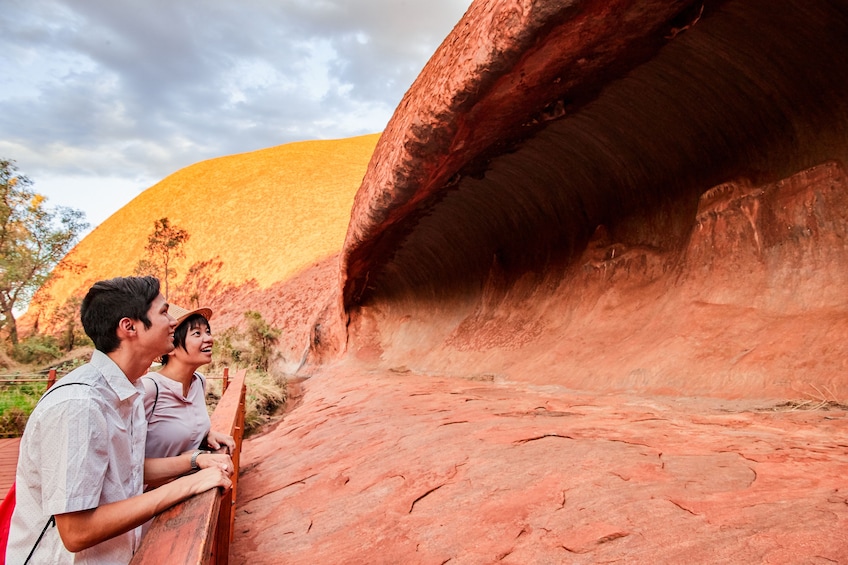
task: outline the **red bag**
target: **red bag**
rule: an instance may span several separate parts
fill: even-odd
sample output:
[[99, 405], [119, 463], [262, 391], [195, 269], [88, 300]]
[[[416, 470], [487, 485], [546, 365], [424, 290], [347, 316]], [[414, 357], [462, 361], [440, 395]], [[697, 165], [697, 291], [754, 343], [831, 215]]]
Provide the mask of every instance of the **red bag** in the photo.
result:
[[0, 565], [5, 565], [6, 550], [10, 528], [11, 517], [15, 507], [16, 499], [16, 492], [15, 483], [13, 482], [8, 492], [2, 502], [0, 502]]

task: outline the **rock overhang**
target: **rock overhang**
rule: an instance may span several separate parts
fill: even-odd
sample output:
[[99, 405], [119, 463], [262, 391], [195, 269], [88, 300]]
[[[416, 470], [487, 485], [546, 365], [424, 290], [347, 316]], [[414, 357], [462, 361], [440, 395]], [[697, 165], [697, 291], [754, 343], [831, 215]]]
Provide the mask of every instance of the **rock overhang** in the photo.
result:
[[700, 195], [719, 183], [741, 177], [768, 183], [827, 160], [844, 160], [848, 144], [848, 2], [819, 0], [774, 2], [725, 0], [712, 2], [673, 2], [669, 1], [475, 2], [426, 66], [401, 103], [378, 144], [355, 202], [342, 258], [343, 301], [347, 309], [379, 296], [448, 294], [478, 287], [493, 265], [510, 274], [570, 261], [581, 253], [599, 224], [635, 243], [665, 249], [680, 247], [692, 225]]

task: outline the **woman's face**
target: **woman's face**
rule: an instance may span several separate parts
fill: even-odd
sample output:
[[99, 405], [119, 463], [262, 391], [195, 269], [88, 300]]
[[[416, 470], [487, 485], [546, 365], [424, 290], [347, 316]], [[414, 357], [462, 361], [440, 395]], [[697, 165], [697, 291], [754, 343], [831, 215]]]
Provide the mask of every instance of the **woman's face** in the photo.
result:
[[187, 330], [185, 342], [185, 349], [178, 346], [169, 354], [185, 363], [199, 366], [211, 362], [212, 356], [213, 337], [209, 326], [201, 321], [196, 321]]

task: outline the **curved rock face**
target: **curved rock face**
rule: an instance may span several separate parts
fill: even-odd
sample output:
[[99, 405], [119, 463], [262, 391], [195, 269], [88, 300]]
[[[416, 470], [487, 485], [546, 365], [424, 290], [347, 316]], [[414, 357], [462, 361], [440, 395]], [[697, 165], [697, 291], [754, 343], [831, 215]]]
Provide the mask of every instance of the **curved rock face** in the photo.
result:
[[[412, 86], [379, 142], [356, 200], [340, 263], [345, 332], [324, 323], [312, 326], [313, 376], [302, 384], [302, 400], [274, 429], [244, 443], [232, 555], [236, 562], [460, 564], [597, 563], [751, 563], [848, 562], [845, 437], [847, 396], [848, 264], [848, 1], [501, 1], [476, 1]], [[339, 342], [348, 349], [341, 362], [325, 364]]]
[[405, 97], [380, 140], [356, 199], [342, 257], [342, 301], [349, 318], [348, 351], [364, 364], [429, 373], [481, 374], [584, 388], [738, 396], [820, 394], [830, 397], [848, 393], [841, 354], [848, 292], [845, 164], [848, 144], [848, 1], [568, 1], [528, 3], [504, 0], [474, 3], [428, 64]]

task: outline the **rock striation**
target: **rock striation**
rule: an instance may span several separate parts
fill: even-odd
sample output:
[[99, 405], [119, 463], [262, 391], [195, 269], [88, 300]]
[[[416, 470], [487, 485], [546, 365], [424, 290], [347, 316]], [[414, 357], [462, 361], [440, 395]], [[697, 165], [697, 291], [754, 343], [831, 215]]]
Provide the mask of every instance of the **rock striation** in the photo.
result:
[[846, 409], [809, 411], [757, 402], [578, 393], [555, 386], [543, 387], [393, 372], [382, 372], [330, 371], [306, 381], [302, 401], [272, 432], [248, 441], [242, 460], [231, 562], [254, 564], [447, 564], [744, 563], [840, 563], [848, 560], [848, 495], [844, 483], [848, 459], [842, 440], [846, 431]]
[[735, 396], [784, 396], [826, 387], [834, 398], [848, 395], [839, 345], [845, 334], [845, 172], [848, 138], [848, 3], [839, 1], [600, 1], [527, 3], [503, 0], [475, 2], [432, 58], [401, 103], [377, 145], [355, 202], [343, 250], [339, 314], [329, 343], [370, 366], [456, 374], [483, 371], [514, 380], [548, 381], [576, 388]]

